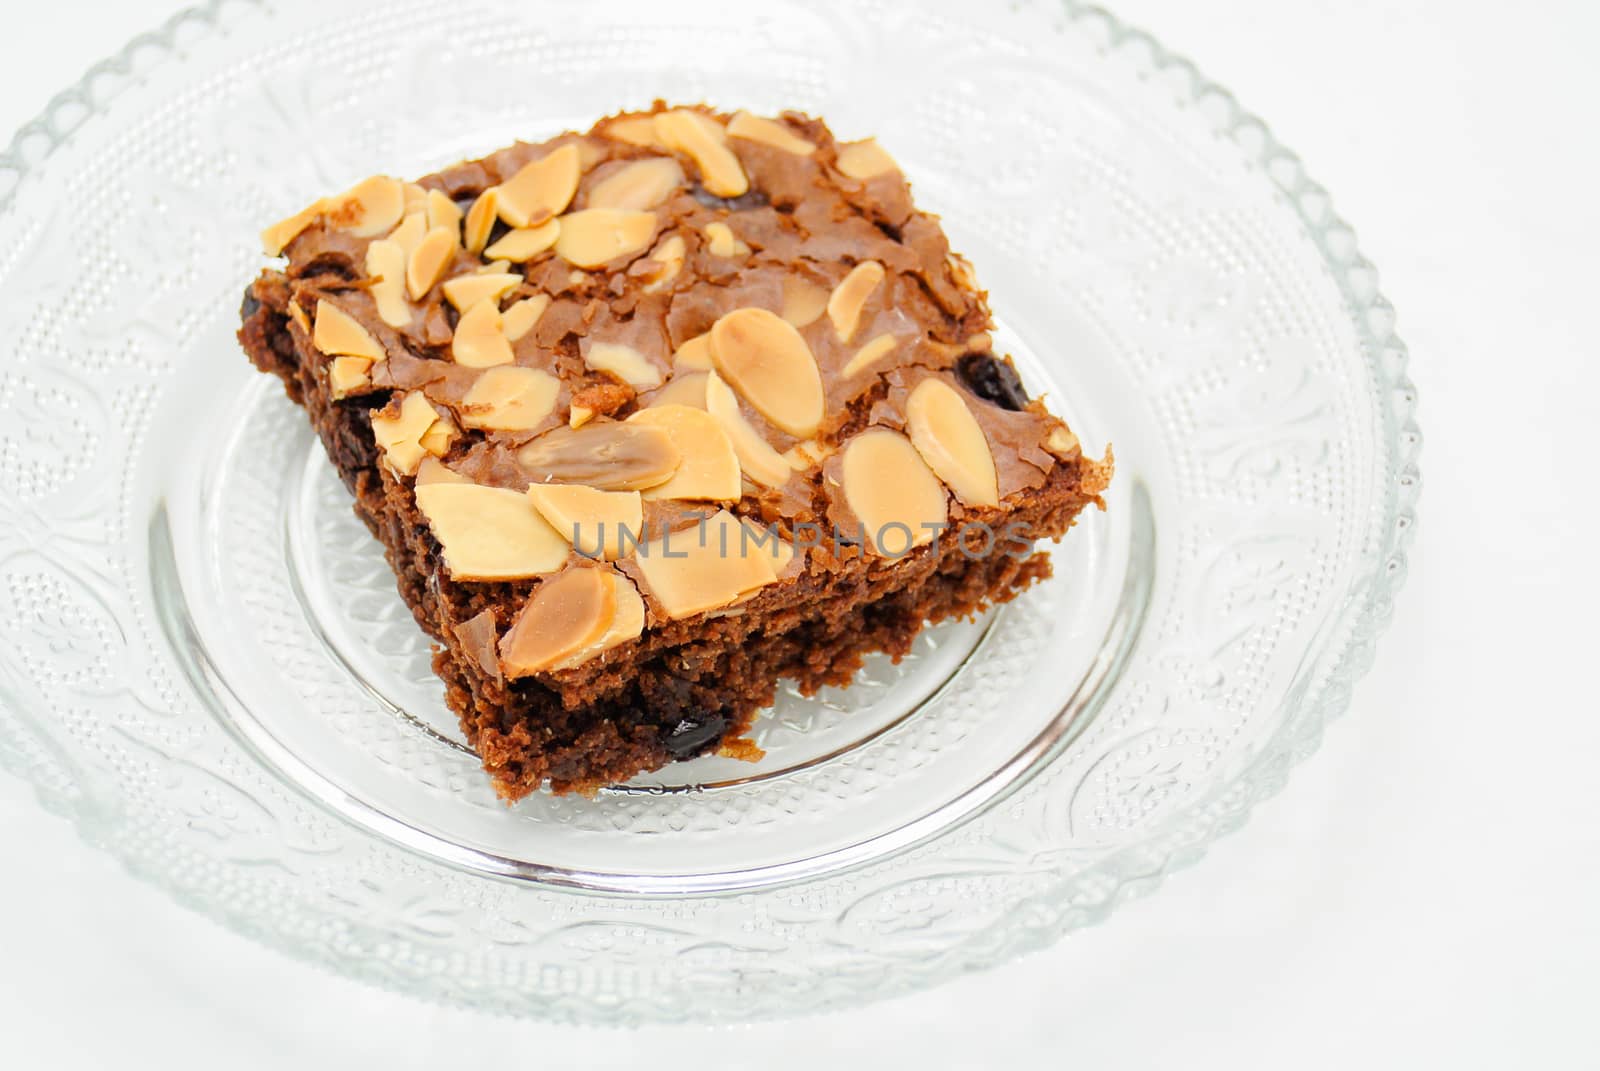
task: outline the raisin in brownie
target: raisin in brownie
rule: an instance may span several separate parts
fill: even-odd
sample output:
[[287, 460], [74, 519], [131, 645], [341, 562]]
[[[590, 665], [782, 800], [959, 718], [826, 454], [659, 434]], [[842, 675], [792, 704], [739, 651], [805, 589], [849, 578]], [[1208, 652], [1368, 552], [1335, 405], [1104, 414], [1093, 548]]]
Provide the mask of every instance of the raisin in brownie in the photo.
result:
[[542, 786], [585, 793], [699, 753], [760, 757], [746, 733], [785, 676], [807, 691], [848, 682], [869, 651], [903, 655], [923, 625], [1009, 600], [1051, 568], [1035, 540], [1060, 537], [1108, 485], [1111, 463], [1086, 457], [1068, 426], [1027, 395], [1010, 360], [993, 353], [986, 297], [931, 215], [916, 209], [900, 167], [876, 141], [838, 142], [822, 122], [793, 112], [774, 119], [657, 104], [651, 112], [614, 115], [585, 133], [514, 146], [413, 182], [375, 176], [264, 231], [267, 254], [288, 258], [249, 287], [239, 337], [250, 359], [304, 407], [366, 524], [380, 541], [418, 623], [436, 642], [435, 671], [500, 795], [512, 801]]

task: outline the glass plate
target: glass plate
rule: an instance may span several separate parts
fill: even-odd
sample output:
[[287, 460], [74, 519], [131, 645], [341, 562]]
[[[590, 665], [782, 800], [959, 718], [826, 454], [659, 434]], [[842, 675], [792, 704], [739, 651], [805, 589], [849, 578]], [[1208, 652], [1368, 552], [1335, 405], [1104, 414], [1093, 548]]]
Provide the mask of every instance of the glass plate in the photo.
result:
[[[783, 1016], [893, 994], [997, 961], [1099, 919], [1242, 821], [1347, 704], [1401, 581], [1417, 486], [1413, 388], [1374, 274], [1320, 188], [1226, 93], [1102, 12], [1050, 4], [773, 2], [730, 24], [720, 3], [383, 3], [363, 12], [307, 0], [234, 0], [182, 14], [59, 96], [0, 159], [0, 566], [0, 757], [88, 838], [198, 910], [294, 954], [405, 992], [513, 1013], [607, 1022]], [[1107, 512], [1088, 517], [1056, 551], [1056, 578], [984, 620], [933, 628], [898, 666], [876, 658], [851, 689], [782, 698], [759, 722], [760, 766], [710, 759], [674, 766], [593, 800], [538, 795], [510, 809], [497, 803], [442, 703], [424, 642], [298, 410], [247, 365], [232, 337], [241, 289], [259, 267], [259, 226], [373, 171], [413, 175], [514, 140], [544, 136], [656, 98], [823, 114], [843, 136], [880, 135], [992, 291], [1003, 345], [1096, 454], [1114, 441], [1119, 469]]]

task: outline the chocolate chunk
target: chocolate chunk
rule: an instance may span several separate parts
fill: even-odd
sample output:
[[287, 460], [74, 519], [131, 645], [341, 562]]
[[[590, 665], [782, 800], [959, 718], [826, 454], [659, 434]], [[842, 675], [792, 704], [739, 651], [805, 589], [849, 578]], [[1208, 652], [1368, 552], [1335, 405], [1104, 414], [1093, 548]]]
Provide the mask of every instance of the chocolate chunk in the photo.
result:
[[675, 759], [682, 759], [698, 753], [719, 740], [727, 726], [727, 719], [719, 713], [681, 719], [663, 741], [663, 745]]
[[733, 212], [765, 207], [770, 203], [767, 194], [757, 189], [752, 189], [746, 193], [734, 198], [724, 198], [711, 193], [698, 183], [695, 183], [692, 190], [693, 196], [701, 205], [711, 208], [723, 208]]
[[244, 292], [239, 312], [241, 322], [246, 321], [253, 317], [261, 307], [259, 299], [255, 296], [253, 283]]
[[999, 360], [992, 353], [966, 354], [957, 361], [957, 372], [968, 388], [981, 397], [1011, 411], [1020, 411], [1028, 404], [1029, 398], [1015, 370], [1009, 362]]

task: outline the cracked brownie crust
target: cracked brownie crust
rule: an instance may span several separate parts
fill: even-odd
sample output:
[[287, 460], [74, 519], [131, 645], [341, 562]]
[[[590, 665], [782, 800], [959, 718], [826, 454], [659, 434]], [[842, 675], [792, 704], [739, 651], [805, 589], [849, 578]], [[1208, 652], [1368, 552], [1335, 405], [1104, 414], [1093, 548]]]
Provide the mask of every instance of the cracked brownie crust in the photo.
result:
[[924, 623], [978, 612], [1050, 574], [1034, 540], [1059, 537], [1108, 484], [1111, 462], [1085, 458], [1073, 433], [1026, 392], [1009, 361], [992, 353], [986, 299], [932, 217], [915, 209], [899, 166], [874, 142], [838, 143], [822, 122], [789, 112], [776, 120], [656, 105], [538, 145], [521, 144], [410, 183], [378, 176], [267, 229], [264, 243], [288, 265], [264, 272], [245, 294], [239, 338], [251, 360], [302, 405], [397, 577], [401, 594], [437, 646], [433, 666], [499, 794], [512, 801], [541, 786], [583, 793], [703, 752], [760, 757], [745, 734], [784, 676], [806, 691], [848, 682], [870, 651], [903, 655]]

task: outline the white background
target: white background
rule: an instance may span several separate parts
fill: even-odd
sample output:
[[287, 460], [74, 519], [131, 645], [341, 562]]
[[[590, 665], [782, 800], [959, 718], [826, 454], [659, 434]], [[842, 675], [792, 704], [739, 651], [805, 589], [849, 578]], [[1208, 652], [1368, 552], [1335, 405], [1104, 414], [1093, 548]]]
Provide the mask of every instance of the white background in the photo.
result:
[[[1294, 1068], [1600, 1066], [1593, 1030], [1600, 958], [1600, 705], [1595, 695], [1600, 355], [1593, 339], [1600, 298], [1595, 40], [1600, 39], [1600, 8], [1577, 0], [1504, 6], [1475, 0], [1106, 0], [1234, 91], [1300, 153], [1359, 231], [1412, 349], [1425, 436], [1422, 520], [1408, 587], [1374, 669], [1322, 749], [1248, 825], [1153, 897], [1048, 951], [926, 994], [824, 1018], [738, 1029], [666, 1028], [620, 1033], [516, 1023], [421, 1005], [317, 972], [222, 931], [133, 880], [36, 807], [20, 784], [0, 775], [0, 1046], [9, 1067], [427, 1067], [509, 1062], [532, 1067], [867, 1065]], [[86, 67], [176, 9], [170, 0], [46, 0], [8, 0], [0, 39], [0, 134], [22, 124]]]

